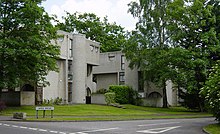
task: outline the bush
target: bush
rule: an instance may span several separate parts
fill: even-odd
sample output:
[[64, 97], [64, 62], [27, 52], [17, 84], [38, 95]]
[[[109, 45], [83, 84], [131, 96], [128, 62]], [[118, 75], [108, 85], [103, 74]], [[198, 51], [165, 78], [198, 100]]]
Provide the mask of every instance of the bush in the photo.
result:
[[6, 107], [5, 103], [2, 101], [0, 101], [0, 112], [4, 110]]
[[179, 97], [185, 101], [179, 102], [179, 103], [183, 106], [189, 109], [195, 110], [199, 110], [202, 111], [206, 109], [201, 109], [205, 107], [204, 102], [204, 98], [200, 97], [199, 92], [200, 91], [189, 92], [191, 93], [187, 92], [183, 92], [182, 90], [179, 90]]
[[107, 92], [109, 93], [105, 93], [105, 100], [108, 106], [109, 105], [115, 103], [115, 93], [111, 92]]
[[107, 93], [107, 89], [103, 88], [99, 89], [97, 92], [96, 90], [96, 94], [103, 94]]
[[213, 69], [209, 76], [207, 81], [206, 81], [205, 85], [201, 90], [201, 95], [205, 97], [205, 100], [207, 104], [211, 110], [213, 114], [216, 118], [216, 120], [220, 122], [220, 80], [219, 82], [220, 78], [220, 65], [218, 64], [215, 65]]
[[52, 97], [50, 100], [44, 99], [43, 104], [44, 105], [60, 105], [62, 102], [62, 98], [57, 97], [56, 99], [52, 99]]
[[109, 92], [114, 92], [115, 94], [115, 102], [117, 103], [124, 104], [128, 104], [141, 105], [142, 102], [139, 96], [138, 97], [138, 92], [133, 90], [131, 87], [127, 86], [111, 85], [113, 86], [109, 86]]

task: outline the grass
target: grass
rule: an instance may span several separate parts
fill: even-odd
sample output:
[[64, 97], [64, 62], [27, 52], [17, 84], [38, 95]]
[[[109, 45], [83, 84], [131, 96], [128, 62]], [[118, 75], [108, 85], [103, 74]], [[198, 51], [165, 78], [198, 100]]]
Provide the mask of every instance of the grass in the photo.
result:
[[10, 107], [3, 111], [2, 114], [5, 115], [11, 116], [15, 112], [26, 112], [28, 117], [27, 120], [43, 120], [47, 121], [51, 120], [56, 121], [61, 121], [65, 120], [67, 121], [71, 120], [78, 121], [85, 120], [83, 121], [96, 120], [124, 120], [143, 119], [147, 119], [168, 118], [188, 118], [201, 117], [212, 116], [209, 114], [205, 113], [201, 113], [194, 111], [190, 111], [185, 108], [180, 107], [162, 108], [156, 108], [139, 106], [129, 105], [122, 105], [126, 108], [125, 109], [102, 105], [95, 105], [93, 104], [89, 105], [83, 104], [81, 104], [77, 105], [62, 105], [54, 106], [55, 108], [54, 113], [54, 117], [52, 120], [50, 117], [50, 111], [46, 111], [47, 118], [42, 118], [42, 111], [39, 111], [39, 114], [40, 118], [38, 119], [35, 118], [36, 111], [35, 110], [35, 106]]
[[210, 134], [220, 134], [220, 124], [211, 124], [205, 127], [204, 126], [204, 130]]

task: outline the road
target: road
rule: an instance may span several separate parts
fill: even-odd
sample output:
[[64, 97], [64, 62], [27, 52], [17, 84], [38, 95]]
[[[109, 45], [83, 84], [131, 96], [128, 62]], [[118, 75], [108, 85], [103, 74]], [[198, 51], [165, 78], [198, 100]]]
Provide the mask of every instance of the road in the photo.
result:
[[171, 119], [149, 120], [145, 120], [123, 121], [107, 121], [85, 122], [29, 122], [7, 121], [0, 121], [0, 134], [55, 134], [154, 134], [161, 134], [159, 133], [166, 134], [200, 134], [204, 133], [201, 128], [206, 125], [211, 123], [215, 123], [214, 118], [196, 118], [194, 119]]

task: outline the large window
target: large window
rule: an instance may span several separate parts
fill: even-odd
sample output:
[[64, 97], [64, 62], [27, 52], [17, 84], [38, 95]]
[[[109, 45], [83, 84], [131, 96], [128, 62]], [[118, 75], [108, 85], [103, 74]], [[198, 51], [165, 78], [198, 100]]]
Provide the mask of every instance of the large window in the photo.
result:
[[72, 61], [68, 61], [68, 80], [72, 80], [73, 79], [72, 72]]
[[69, 48], [69, 57], [73, 57], [73, 41], [74, 40], [70, 39]]
[[125, 56], [123, 54], [121, 57], [121, 70], [124, 70], [125, 68]]
[[124, 85], [125, 81], [125, 73], [124, 72], [120, 72], [119, 75], [119, 83], [120, 85]]

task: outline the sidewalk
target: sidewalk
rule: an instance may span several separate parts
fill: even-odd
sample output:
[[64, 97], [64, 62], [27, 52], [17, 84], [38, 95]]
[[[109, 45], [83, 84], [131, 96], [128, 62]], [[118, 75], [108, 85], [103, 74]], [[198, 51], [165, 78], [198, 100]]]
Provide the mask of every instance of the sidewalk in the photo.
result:
[[14, 119], [10, 116], [0, 116], [0, 121], [8, 121]]

